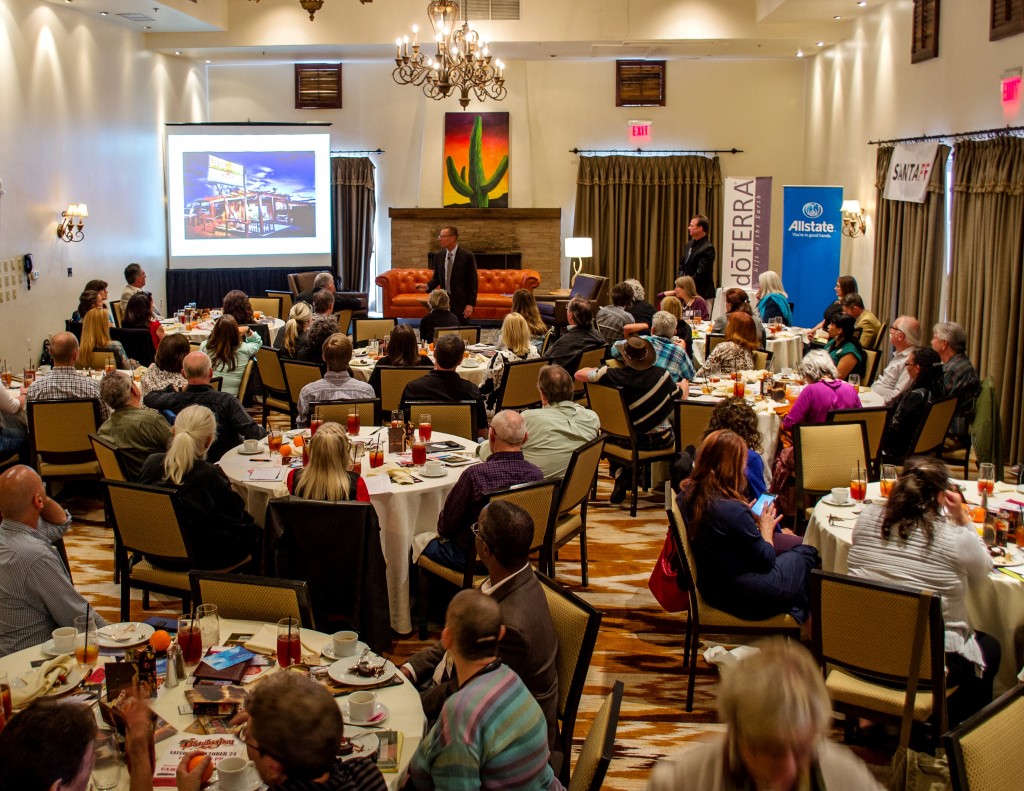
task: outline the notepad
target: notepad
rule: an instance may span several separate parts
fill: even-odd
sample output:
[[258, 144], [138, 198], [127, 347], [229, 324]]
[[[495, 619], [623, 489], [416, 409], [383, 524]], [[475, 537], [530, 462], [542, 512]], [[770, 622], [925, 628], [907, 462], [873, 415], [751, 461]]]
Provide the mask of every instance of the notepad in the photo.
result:
[[261, 481], [265, 482], [282, 481], [287, 473], [287, 468], [278, 467], [276, 468], [267, 468], [251, 469], [246, 472], [246, 481]]

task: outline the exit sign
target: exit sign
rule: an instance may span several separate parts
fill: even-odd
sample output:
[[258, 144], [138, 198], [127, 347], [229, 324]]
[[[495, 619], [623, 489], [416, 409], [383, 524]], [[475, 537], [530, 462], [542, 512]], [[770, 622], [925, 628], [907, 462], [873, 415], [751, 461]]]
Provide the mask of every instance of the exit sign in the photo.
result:
[[642, 142], [650, 140], [651, 136], [651, 121], [647, 120], [628, 120], [629, 137], [631, 141], [638, 142]]
[[1001, 79], [1001, 101], [1004, 107], [1017, 105], [1020, 100], [1021, 85], [1022, 81], [1021, 71], [1019, 68], [1004, 73]]

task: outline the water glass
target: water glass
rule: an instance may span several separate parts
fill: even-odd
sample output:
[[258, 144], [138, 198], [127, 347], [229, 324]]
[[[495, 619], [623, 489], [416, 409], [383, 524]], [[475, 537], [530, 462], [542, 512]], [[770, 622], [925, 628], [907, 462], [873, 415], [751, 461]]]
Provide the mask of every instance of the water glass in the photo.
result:
[[120, 756], [116, 734], [109, 731], [99, 731], [94, 742], [94, 763], [92, 773], [93, 785], [97, 791], [112, 791], [118, 788], [120, 782], [121, 768]]
[[848, 383], [855, 388], [859, 388], [860, 384], [860, 376], [857, 374], [850, 374], [847, 379]]
[[206, 650], [215, 645], [219, 645], [220, 637], [220, 624], [217, 604], [203, 604], [196, 608], [196, 621], [199, 626], [203, 649]]
[[979, 472], [977, 482], [978, 491], [979, 495], [986, 492], [991, 496], [994, 492], [995, 472], [995, 465], [992, 463], [981, 463], [979, 466]]

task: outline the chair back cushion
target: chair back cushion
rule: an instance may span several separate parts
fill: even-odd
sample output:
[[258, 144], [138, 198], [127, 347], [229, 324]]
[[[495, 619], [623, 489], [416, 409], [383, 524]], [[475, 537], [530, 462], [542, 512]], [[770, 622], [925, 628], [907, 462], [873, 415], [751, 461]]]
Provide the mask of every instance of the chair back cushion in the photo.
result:
[[627, 410], [622, 392], [616, 388], [598, 383], [587, 383], [586, 387], [590, 408], [598, 414], [602, 430], [613, 436], [627, 439], [631, 437], [631, 424], [628, 418]]
[[428, 374], [432, 369], [426, 365], [414, 366], [388, 366], [380, 365], [380, 390], [382, 415], [390, 415], [391, 410], [399, 409], [402, 395], [407, 384], [412, 381]]
[[558, 494], [559, 484], [558, 480], [547, 480], [538, 482], [518, 485], [506, 490], [488, 493], [489, 503], [499, 500], [516, 505], [527, 511], [533, 521], [534, 535], [531, 547], [531, 552], [542, 547], [551, 517], [552, 508]]
[[304, 386], [320, 380], [323, 376], [318, 364], [289, 359], [285, 359], [280, 361], [287, 387], [289, 399], [294, 402], [298, 402], [301, 391]]
[[478, 427], [475, 424], [476, 408], [477, 404], [473, 401], [439, 402], [412, 401], [408, 404], [410, 412], [410, 420], [414, 425], [418, 425], [421, 414], [429, 414], [432, 419], [431, 424], [433, 429], [441, 432], [451, 434], [471, 440], [475, 440]]
[[573, 451], [563, 479], [557, 514], [561, 517], [576, 508], [589, 496], [598, 468], [606, 439], [602, 434]]
[[89, 434], [95, 434], [99, 424], [99, 403], [90, 399], [73, 399], [75, 400], [31, 401], [27, 402], [27, 411], [29, 430], [35, 452], [45, 461], [52, 463], [73, 463], [95, 459]]
[[548, 360], [540, 359], [507, 362], [503, 363], [502, 380], [499, 386], [497, 401], [497, 411], [504, 409], [521, 410], [539, 406], [541, 402], [537, 384], [540, 369], [548, 364]]
[[612, 691], [605, 698], [593, 722], [579, 754], [568, 785], [568, 791], [597, 791], [601, 786], [614, 751], [615, 738], [619, 717], [624, 686], [622, 681], [614, 681]]
[[800, 425], [795, 428], [796, 470], [798, 484], [806, 491], [827, 492], [833, 487], [849, 486], [851, 471], [859, 464], [861, 469], [868, 470], [867, 437], [863, 422], [856, 423], [816, 424]]
[[174, 492], [168, 489], [130, 484], [107, 480], [109, 502], [122, 545], [126, 551], [174, 559], [188, 559], [188, 552], [179, 524], [173, 501]]
[[304, 628], [315, 628], [310, 608], [307, 584], [303, 581], [273, 579], [249, 575], [208, 573], [193, 571], [190, 576], [194, 604], [213, 604], [217, 606], [219, 617], [273, 623], [285, 617], [296, 618]]
[[889, 408], [883, 406], [852, 409], [832, 410], [828, 415], [827, 421], [831, 423], [845, 423], [862, 421], [866, 424], [869, 453], [872, 459], [877, 459], [881, 452], [883, 438], [889, 415]]
[[288, 390], [279, 355], [276, 349], [266, 346], [262, 346], [255, 355], [257, 367], [263, 386], [274, 393], [283, 395], [287, 394]]
[[922, 422], [920, 432], [914, 445], [913, 454], [924, 454], [936, 451], [941, 448], [956, 410], [957, 396], [951, 396], [947, 398], [932, 402], [928, 407], [927, 415]]

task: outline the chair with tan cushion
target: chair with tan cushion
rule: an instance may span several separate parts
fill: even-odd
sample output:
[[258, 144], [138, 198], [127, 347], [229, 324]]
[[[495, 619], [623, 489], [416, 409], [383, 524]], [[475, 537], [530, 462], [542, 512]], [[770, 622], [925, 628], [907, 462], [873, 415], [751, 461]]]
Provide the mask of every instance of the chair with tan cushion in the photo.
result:
[[413, 425], [418, 425], [422, 413], [431, 415], [433, 429], [440, 432], [451, 434], [470, 440], [475, 441], [478, 428], [476, 424], [477, 402], [467, 400], [450, 402], [434, 401], [414, 401], [408, 402], [409, 418]]
[[547, 365], [549, 361], [542, 359], [505, 362], [502, 369], [502, 378], [496, 392], [496, 412], [504, 409], [521, 410], [539, 407], [541, 403], [539, 391], [537, 386], [540, 369]]
[[380, 372], [380, 391], [382, 416], [390, 416], [391, 411], [399, 409], [403, 393], [407, 384], [412, 381], [428, 374], [433, 369], [425, 365], [409, 366], [396, 366], [378, 365]]
[[461, 327], [447, 327], [435, 329], [435, 341], [444, 335], [455, 334], [462, 338], [465, 344], [479, 344], [481, 329], [478, 325]]
[[798, 526], [803, 526], [813, 506], [813, 499], [829, 492], [833, 487], [846, 487], [850, 485], [852, 470], [858, 466], [866, 472], [870, 469], [867, 432], [864, 420], [850, 423], [798, 424], [794, 429], [794, 447], [796, 490], [796, 514]]
[[393, 319], [355, 319], [352, 323], [352, 341], [355, 348], [366, 346], [369, 340], [388, 337], [397, 325], [397, 321]]
[[353, 310], [349, 309], [341, 309], [333, 313], [333, 315], [338, 324], [339, 332], [348, 335], [352, 323], [353, 315]]
[[757, 349], [752, 352], [754, 360], [754, 368], [757, 370], [771, 370], [774, 357], [774, 352], [768, 351], [761, 349]]
[[954, 791], [972, 791], [1007, 788], [1013, 777], [1020, 778], [1024, 772], [1024, 752], [1018, 749], [1007, 749], [1007, 745], [1016, 744], [1024, 730], [1024, 684], [1019, 684], [944, 736], [943, 741], [949, 761], [951, 780]]
[[677, 452], [691, 446], [698, 449], [703, 441], [704, 434], [710, 424], [712, 413], [716, 404], [697, 401], [680, 400], [675, 403], [675, 430]]
[[670, 483], [665, 482], [665, 506], [668, 518], [669, 533], [680, 559], [678, 582], [688, 593], [686, 629], [684, 648], [684, 666], [688, 668], [686, 711], [692, 712], [695, 681], [697, 655], [701, 634], [789, 634], [798, 638], [801, 626], [788, 612], [764, 620], [752, 621], [739, 618], [709, 605], [702, 597], [698, 589], [698, 573], [685, 522]]
[[573, 451], [561, 483], [556, 512], [548, 533], [545, 538], [540, 569], [555, 579], [556, 575], [555, 565], [557, 550], [579, 535], [580, 542], [581, 581], [584, 588], [588, 586], [588, 562], [586, 533], [588, 502], [597, 474], [606, 439], [602, 434], [582, 445]]
[[826, 418], [826, 423], [848, 423], [861, 421], [865, 423], [867, 434], [869, 455], [873, 477], [877, 477], [879, 472], [879, 465], [885, 432], [891, 416], [890, 408], [883, 406], [879, 407], [856, 408], [833, 410], [829, 412]]
[[864, 349], [865, 357], [865, 372], [861, 382], [861, 386], [869, 387], [874, 381], [877, 371], [880, 354], [877, 350], [871, 349]]
[[291, 291], [287, 291], [271, 290], [269, 289], [264, 292], [268, 298], [276, 298], [280, 300], [280, 315], [277, 317], [284, 320], [288, 319], [294, 302], [294, 298]]
[[282, 304], [280, 298], [269, 295], [265, 297], [250, 297], [250, 303], [253, 311], [259, 311], [266, 316], [278, 319], [287, 318], [287, 314], [282, 315]]
[[357, 400], [341, 400], [318, 402], [313, 405], [321, 420], [325, 422], [334, 422], [339, 424], [343, 427], [347, 427], [347, 419], [353, 408], [358, 412], [361, 427], [379, 425], [380, 415], [380, 399], [359, 399]]
[[197, 605], [204, 604], [217, 605], [219, 617], [273, 623], [290, 616], [298, 620], [304, 628], [315, 629], [307, 582], [250, 575], [192, 571], [189, 575], [193, 602]]
[[70, 399], [72, 400], [28, 401], [26, 405], [28, 426], [33, 459], [37, 470], [49, 490], [51, 483], [72, 480], [100, 479], [101, 471], [88, 435], [95, 434], [102, 421], [99, 402], [94, 399]]
[[957, 404], [957, 396], [953, 395], [946, 398], [933, 401], [925, 407], [926, 411], [924, 417], [921, 421], [919, 431], [912, 444], [913, 449], [910, 455], [938, 455], [942, 452], [946, 434], [954, 416]]
[[[607, 347], [601, 347], [580, 352], [576, 359], [569, 367], [574, 371], [579, 370], [582, 368], [593, 368], [600, 367], [608, 353]], [[585, 383], [574, 379], [574, 393], [573, 400], [578, 402], [587, 403], [587, 393]]]
[[[292, 426], [295, 421], [295, 404], [289, 397], [289, 392], [278, 350], [272, 347], [262, 346], [255, 355], [256, 368], [259, 373], [263, 389], [262, 426], [266, 429], [270, 410], [288, 415]], [[245, 373], [242, 380], [245, 381]]]
[[322, 377], [320, 366], [314, 363], [285, 358], [280, 360], [286, 384], [290, 407], [293, 415], [292, 422], [293, 427], [298, 416], [298, 402], [302, 388], [309, 384], [319, 381]]
[[[124, 465], [123, 457], [119, 448], [90, 432], [89, 439], [94, 451], [103, 478], [123, 482], [128, 480]], [[107, 499], [104, 498], [104, 526], [113, 529], [113, 523]], [[114, 576], [114, 584], [120, 583], [120, 570], [115, 563]], [[118, 550], [118, 546], [115, 546], [115, 557]], [[117, 536], [115, 531], [115, 545], [117, 542]]]
[[[616, 680], [613, 685], [612, 691], [605, 697], [583, 744], [568, 785], [568, 791], [598, 791], [601, 787], [614, 752], [615, 740], [624, 687], [623, 682]], [[568, 763], [569, 755], [563, 759]]]

